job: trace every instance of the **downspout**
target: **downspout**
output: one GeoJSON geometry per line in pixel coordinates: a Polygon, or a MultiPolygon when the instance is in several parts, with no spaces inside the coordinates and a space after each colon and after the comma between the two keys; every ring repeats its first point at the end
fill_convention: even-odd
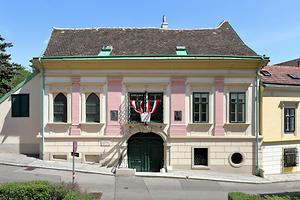
{"type": "Polygon", "coordinates": [[[45,70],[42,61],[42,56],[40,56],[39,59],[39,61],[41,65],[41,97],[40,95],[41,103],[41,107],[40,112],[41,117],[40,128],[40,133],[42,137],[41,151],[40,158],[40,159],[44,159],[44,102],[45,86],[45,70]]]}
{"type": "Polygon", "coordinates": [[[256,104],[255,109],[255,120],[256,118],[255,127],[255,137],[256,135],[255,149],[256,157],[255,155],[256,161],[256,176],[259,176],[259,144],[259,74],[259,70],[257,70],[256,77],[256,95],[255,100],[256,104]]]}
{"type": "Polygon", "coordinates": [[[259,142],[260,122],[260,84],[259,73],[261,69],[262,60],[264,60],[264,55],[263,57],[262,55],[261,60],[259,63],[259,67],[256,72],[256,90],[255,95],[256,93],[255,102],[255,134],[256,140],[255,145],[255,149],[256,157],[255,155],[256,161],[255,159],[256,167],[256,176],[259,176],[260,172],[259,171],[259,142]]]}

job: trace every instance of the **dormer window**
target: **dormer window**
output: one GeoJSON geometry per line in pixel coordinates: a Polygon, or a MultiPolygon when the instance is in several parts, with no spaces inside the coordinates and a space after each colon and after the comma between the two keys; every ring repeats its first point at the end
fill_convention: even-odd
{"type": "Polygon", "coordinates": [[[290,78],[295,79],[300,79],[298,75],[294,74],[290,74],[292,73],[288,74],[287,74],[290,78]]]}
{"type": "Polygon", "coordinates": [[[184,46],[177,46],[176,49],[176,55],[187,55],[186,47],[184,46]]]}
{"type": "Polygon", "coordinates": [[[260,70],[260,73],[264,76],[271,76],[271,74],[266,70],[260,70]]]}
{"type": "Polygon", "coordinates": [[[113,47],[109,45],[104,45],[101,49],[100,54],[99,52],[99,56],[109,56],[112,51],[113,47]]]}

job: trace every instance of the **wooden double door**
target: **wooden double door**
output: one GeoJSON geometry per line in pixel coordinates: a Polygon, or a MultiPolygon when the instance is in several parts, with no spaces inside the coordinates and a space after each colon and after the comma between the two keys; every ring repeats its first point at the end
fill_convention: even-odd
{"type": "Polygon", "coordinates": [[[163,141],[161,137],[156,134],[152,133],[138,133],[129,138],[128,143],[128,147],[127,151],[128,157],[128,164],[130,168],[135,168],[137,172],[159,172],[160,170],[163,166],[164,150],[163,141]]]}

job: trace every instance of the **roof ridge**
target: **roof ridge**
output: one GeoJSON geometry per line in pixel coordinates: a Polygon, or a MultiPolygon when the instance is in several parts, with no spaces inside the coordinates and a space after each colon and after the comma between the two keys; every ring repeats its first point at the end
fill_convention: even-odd
{"type": "MultiPolygon", "coordinates": [[[[56,27],[52,27],[53,29],[58,30],[90,30],[107,29],[154,29],[163,30],[159,27],[98,27],[80,28],[70,28],[56,27]]],[[[168,28],[167,31],[170,30],[215,30],[220,28],[226,23],[230,23],[226,20],[224,20],[216,27],[198,28],[168,28]]]]}

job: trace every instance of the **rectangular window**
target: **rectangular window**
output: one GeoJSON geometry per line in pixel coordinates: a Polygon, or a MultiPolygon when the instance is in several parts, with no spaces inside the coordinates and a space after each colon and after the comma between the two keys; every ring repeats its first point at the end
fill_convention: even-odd
{"type": "Polygon", "coordinates": [[[287,133],[293,133],[295,130],[295,108],[284,108],[284,132],[287,133]]]}
{"type": "Polygon", "coordinates": [[[12,117],[29,117],[29,94],[13,94],[15,95],[11,95],[12,103],[12,117]]]}
{"type": "MultiPolygon", "coordinates": [[[[136,102],[137,109],[139,110],[140,104],[144,112],[146,111],[146,99],[148,99],[150,103],[150,109],[152,109],[154,104],[155,100],[158,100],[158,103],[155,111],[152,115],[151,113],[151,122],[162,123],[163,121],[163,93],[130,93],[129,96],[130,99],[128,99],[136,102]]],[[[137,122],[141,122],[140,114],[136,112],[130,103],[130,102],[129,103],[129,122],[133,122],[133,123],[137,122]]]]}
{"type": "Polygon", "coordinates": [[[231,93],[230,94],[229,111],[230,117],[229,115],[230,121],[230,123],[245,123],[245,107],[246,97],[245,92],[233,92],[231,93]]]}
{"type": "Polygon", "coordinates": [[[298,152],[297,148],[286,148],[288,149],[284,149],[284,167],[294,167],[298,165],[298,160],[299,160],[298,156],[298,152]]]}
{"type": "Polygon", "coordinates": [[[206,148],[193,148],[193,165],[196,166],[208,166],[208,149],[206,148]]]}
{"type": "Polygon", "coordinates": [[[208,123],[209,121],[209,93],[194,92],[193,95],[193,122],[196,123],[208,123]]]}

